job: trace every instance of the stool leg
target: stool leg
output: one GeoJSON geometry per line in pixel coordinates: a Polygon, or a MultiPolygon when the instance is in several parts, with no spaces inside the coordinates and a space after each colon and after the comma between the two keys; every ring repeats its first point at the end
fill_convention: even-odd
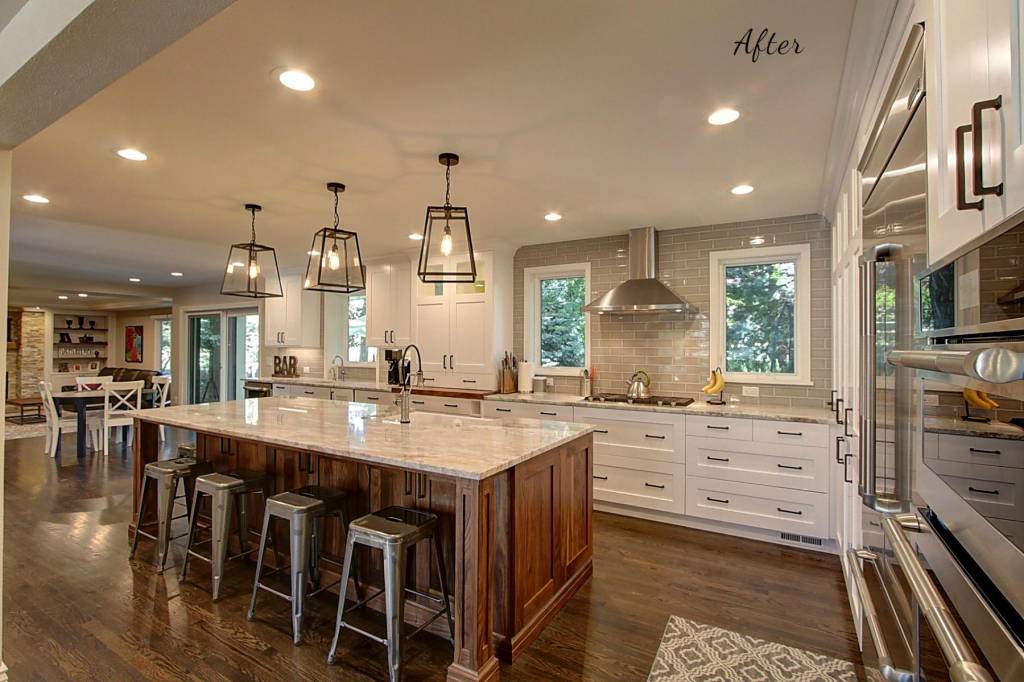
{"type": "Polygon", "coordinates": [[[293,643],[297,645],[301,643],[301,626],[304,613],[304,606],[306,591],[306,582],[308,578],[308,568],[310,564],[310,546],[312,538],[312,530],[311,525],[314,521],[309,514],[294,514],[291,523],[290,533],[292,600],[293,643]]]}
{"type": "Polygon", "coordinates": [[[236,506],[237,519],[238,527],[239,553],[243,553],[247,552],[249,547],[248,520],[248,494],[244,494],[237,495],[236,506]]]}
{"type": "Polygon", "coordinates": [[[270,515],[269,510],[265,511],[259,548],[257,564],[250,605],[247,616],[248,621],[253,621],[255,612],[256,600],[259,587],[261,574],[263,566],[263,560],[269,531],[270,521],[270,515]]]}
{"type": "Polygon", "coordinates": [[[192,510],[192,505],[195,499],[194,493],[196,484],[195,479],[191,476],[187,476],[182,479],[185,489],[185,502],[187,515],[191,518],[192,510]]]}
{"type": "Polygon", "coordinates": [[[187,576],[187,572],[190,556],[189,552],[193,543],[198,517],[198,490],[194,490],[190,507],[192,511],[189,515],[189,528],[186,540],[185,552],[179,577],[179,582],[184,581],[187,576]]]}
{"type": "Polygon", "coordinates": [[[317,517],[312,520],[311,528],[312,530],[311,537],[310,566],[310,581],[313,590],[318,589],[320,584],[320,547],[324,521],[323,517],[317,517]]]}
{"type": "Polygon", "coordinates": [[[222,490],[216,490],[212,495],[212,593],[214,602],[218,599],[223,576],[230,530],[230,520],[233,495],[230,491],[222,490]]]}
{"type": "Polygon", "coordinates": [[[347,539],[341,579],[339,586],[339,597],[334,636],[329,651],[327,660],[329,665],[333,664],[336,659],[336,651],[339,641],[342,628],[344,610],[346,600],[347,584],[352,566],[354,551],[354,542],[351,534],[347,539]]]}
{"type": "Polygon", "coordinates": [[[145,511],[145,504],[146,494],[149,486],[150,480],[149,476],[144,476],[141,489],[138,512],[137,510],[135,531],[133,537],[129,558],[134,558],[139,540],[139,530],[142,524],[145,511]]]}
{"type": "Polygon", "coordinates": [[[157,492],[158,502],[158,559],[159,573],[163,572],[169,552],[171,525],[171,518],[173,514],[173,504],[179,479],[173,476],[163,476],[158,482],[157,492]]]}
{"type": "Polygon", "coordinates": [[[451,640],[454,644],[455,640],[454,631],[454,626],[448,593],[448,587],[445,566],[440,541],[436,534],[431,537],[435,552],[436,563],[441,590],[444,608],[449,628],[451,640]]]}
{"type": "Polygon", "coordinates": [[[401,673],[402,625],[404,621],[405,550],[405,545],[388,543],[384,547],[384,572],[387,630],[388,669],[390,682],[399,682],[401,673]]]}

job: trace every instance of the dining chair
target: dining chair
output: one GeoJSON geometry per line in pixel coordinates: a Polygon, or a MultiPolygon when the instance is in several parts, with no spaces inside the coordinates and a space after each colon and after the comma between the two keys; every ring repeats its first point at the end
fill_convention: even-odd
{"type": "Polygon", "coordinates": [[[77,420],[76,416],[62,417],[58,411],[52,395],[52,386],[49,382],[39,381],[38,386],[43,404],[43,408],[46,420],[45,445],[45,450],[51,458],[55,457],[62,433],[75,433],[77,429],[77,420]]]}
{"type": "Polygon", "coordinates": [[[142,394],[145,382],[141,380],[125,382],[104,382],[103,387],[104,393],[103,414],[103,454],[108,456],[110,435],[110,429],[122,426],[132,426],[134,419],[127,413],[141,409],[142,394]]]}
{"type": "MultiPolygon", "coordinates": [[[[153,399],[153,408],[160,408],[167,407],[170,403],[170,385],[173,378],[169,375],[152,376],[150,380],[156,392],[153,399]]],[[[159,425],[159,438],[162,443],[166,438],[165,425],[159,425]]]]}
{"type": "Polygon", "coordinates": [[[78,376],[76,379],[76,390],[99,390],[102,385],[112,382],[113,378],[112,376],[78,376]]]}

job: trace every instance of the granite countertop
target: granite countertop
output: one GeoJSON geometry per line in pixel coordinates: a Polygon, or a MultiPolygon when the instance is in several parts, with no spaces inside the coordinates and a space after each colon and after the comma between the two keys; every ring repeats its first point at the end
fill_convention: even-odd
{"type": "Polygon", "coordinates": [[[260,398],[135,411],[132,416],[145,421],[217,435],[240,438],[300,450],[306,450],[415,471],[478,480],[489,477],[593,431],[593,427],[583,424],[526,419],[497,420],[413,411],[409,425],[398,424],[396,408],[344,401],[333,401],[301,397],[266,397],[260,398]]]}
{"type": "MultiPolygon", "coordinates": [[[[336,380],[321,378],[262,376],[255,380],[262,382],[339,389],[371,390],[389,392],[397,392],[399,387],[375,380],[346,379],[336,380]]],[[[426,386],[412,387],[412,393],[423,395],[432,395],[475,399],[482,399],[494,391],[462,388],[434,388],[426,386]]]]}
{"type": "Polygon", "coordinates": [[[971,422],[952,417],[925,416],[925,432],[1011,440],[1024,440],[1024,429],[1008,423],[994,421],[989,423],[971,422]]]}
{"type": "Polygon", "coordinates": [[[580,396],[574,394],[556,393],[513,393],[509,394],[491,394],[484,398],[488,400],[536,404],[561,405],[605,409],[622,409],[673,414],[751,418],[774,421],[829,424],[835,423],[835,414],[827,408],[806,408],[768,405],[764,406],[748,403],[736,402],[720,406],[710,405],[700,399],[683,408],[666,406],[592,401],[586,401],[580,396]]]}

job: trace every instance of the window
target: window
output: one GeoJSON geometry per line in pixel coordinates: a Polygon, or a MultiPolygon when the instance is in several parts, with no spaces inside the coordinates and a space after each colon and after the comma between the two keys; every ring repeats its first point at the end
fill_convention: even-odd
{"type": "Polygon", "coordinates": [[[809,244],[710,253],[711,292],[711,365],[722,369],[726,379],[748,383],[769,383],[810,385],[810,255],[809,244]]]}
{"type": "Polygon", "coordinates": [[[158,320],[159,338],[160,371],[164,373],[171,373],[171,359],[172,355],[171,348],[171,326],[172,322],[170,318],[163,318],[158,320]]]}
{"type": "Polygon", "coordinates": [[[590,263],[531,268],[524,269],[524,282],[526,359],[535,364],[536,373],[543,375],[577,375],[582,368],[590,366],[590,347],[589,318],[583,310],[590,288],[590,263]]]}
{"type": "Polygon", "coordinates": [[[367,320],[367,298],[365,293],[349,295],[348,301],[347,363],[376,363],[377,348],[367,346],[366,326],[367,320]]]}

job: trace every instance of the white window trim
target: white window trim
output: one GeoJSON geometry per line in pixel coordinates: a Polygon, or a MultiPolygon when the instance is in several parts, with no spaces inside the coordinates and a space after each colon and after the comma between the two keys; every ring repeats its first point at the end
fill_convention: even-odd
{"type": "MultiPolygon", "coordinates": [[[[591,268],[589,262],[524,268],[524,346],[525,359],[534,364],[534,374],[540,376],[578,376],[583,367],[540,367],[539,321],[536,314],[539,310],[540,280],[553,278],[578,276],[583,273],[585,280],[585,291],[588,296],[591,289],[591,268]]],[[[585,353],[585,367],[591,367],[591,336],[590,315],[584,313],[585,353]]]]}
{"type": "MultiPolygon", "coordinates": [[[[344,360],[345,367],[360,368],[377,368],[378,364],[377,360],[368,362],[354,361],[347,360],[349,328],[348,307],[351,296],[366,296],[366,302],[367,320],[369,309],[369,301],[370,295],[368,289],[363,290],[363,291],[347,295],[346,297],[344,323],[344,333],[346,357],[344,360]]],[[[379,358],[382,352],[382,349],[367,344],[368,348],[375,347],[379,358]]]]}
{"type": "Polygon", "coordinates": [[[795,374],[783,374],[722,372],[726,381],[750,384],[774,384],[796,386],[814,386],[811,376],[811,333],[810,310],[811,301],[810,276],[811,259],[809,243],[792,245],[710,252],[710,369],[725,368],[724,346],[725,332],[725,295],[724,278],[726,265],[749,264],[773,262],[783,258],[796,258],[796,321],[795,374]]]}

